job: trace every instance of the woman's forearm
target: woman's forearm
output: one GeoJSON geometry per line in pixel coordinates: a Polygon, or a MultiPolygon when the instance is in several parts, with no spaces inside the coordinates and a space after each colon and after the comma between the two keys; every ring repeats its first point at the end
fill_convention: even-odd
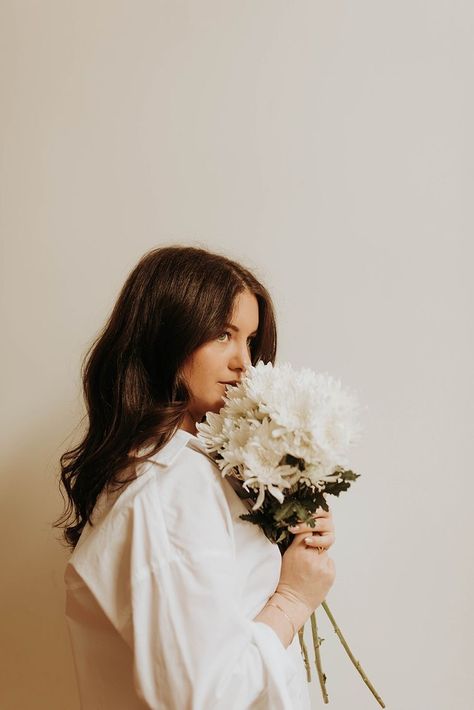
{"type": "Polygon", "coordinates": [[[290,600],[278,592],[275,592],[264,607],[254,619],[254,621],[263,622],[272,628],[280,639],[285,649],[291,644],[295,634],[303,625],[309,616],[311,612],[306,605],[290,600]]]}

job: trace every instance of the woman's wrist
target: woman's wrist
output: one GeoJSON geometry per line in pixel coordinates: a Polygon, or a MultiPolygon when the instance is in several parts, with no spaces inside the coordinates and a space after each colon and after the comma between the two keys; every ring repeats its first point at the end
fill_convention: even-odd
{"type": "Polygon", "coordinates": [[[281,605],[274,601],[270,600],[269,600],[266,605],[267,606],[272,606],[278,609],[285,617],[287,619],[291,629],[292,634],[292,638],[293,638],[297,631],[295,624],[288,614],[281,605]]]}
{"type": "Polygon", "coordinates": [[[292,642],[297,632],[304,624],[311,614],[313,610],[290,590],[277,588],[274,594],[270,597],[260,613],[253,620],[265,623],[271,627],[279,637],[284,647],[287,648],[292,642]]]}
{"type": "Polygon", "coordinates": [[[254,621],[263,623],[272,628],[275,633],[279,638],[282,644],[285,649],[293,642],[295,625],[293,621],[278,608],[275,603],[273,603],[269,600],[260,612],[254,619],[254,621]]]}
{"type": "Polygon", "coordinates": [[[302,627],[313,611],[312,608],[290,589],[279,585],[272,596],[269,600],[270,601],[279,605],[293,621],[297,632],[302,627]]]}

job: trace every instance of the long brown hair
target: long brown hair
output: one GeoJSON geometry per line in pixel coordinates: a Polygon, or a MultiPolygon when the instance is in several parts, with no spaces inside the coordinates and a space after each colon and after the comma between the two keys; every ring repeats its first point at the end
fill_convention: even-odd
{"type": "Polygon", "coordinates": [[[66,510],[52,526],[64,528],[63,536],[68,546],[75,548],[86,522],[93,524],[91,518],[95,503],[103,489],[119,490],[135,478],[134,467],[154,454],[167,443],[185,416],[191,395],[181,374],[182,364],[195,349],[221,333],[232,314],[235,298],[246,289],[257,297],[259,313],[258,332],[251,345],[251,362],[275,362],[277,341],[274,307],[268,291],[248,269],[223,255],[199,247],[167,246],[147,251],[127,277],[110,316],[84,357],[81,371],[88,427],[81,443],[60,456],[60,488],[66,510]],[[130,466],[133,472],[127,479],[118,477],[130,466]],[[141,457],[130,453],[151,445],[141,457]],[[67,506],[63,493],[63,487],[67,497],[67,506]]]}

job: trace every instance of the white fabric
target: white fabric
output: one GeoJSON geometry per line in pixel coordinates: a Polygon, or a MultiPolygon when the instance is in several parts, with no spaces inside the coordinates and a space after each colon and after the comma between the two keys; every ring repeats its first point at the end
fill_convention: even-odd
{"type": "Polygon", "coordinates": [[[123,490],[108,497],[101,495],[94,510],[93,527],[87,524],[65,570],[66,614],[83,710],[132,710],[147,708],[161,710],[309,710],[311,702],[297,634],[286,650],[271,626],[253,620],[277,588],[282,559],[277,545],[271,543],[257,526],[238,518],[247,508],[195,436],[178,428],[169,442],[156,454],[138,468],[137,478],[123,490]]]}

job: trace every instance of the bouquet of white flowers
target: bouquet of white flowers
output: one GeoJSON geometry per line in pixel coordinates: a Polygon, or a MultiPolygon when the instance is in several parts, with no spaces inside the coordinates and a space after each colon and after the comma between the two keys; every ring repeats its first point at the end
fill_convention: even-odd
{"type": "MultiPolygon", "coordinates": [[[[260,526],[271,541],[277,543],[282,555],[295,536],[287,529],[298,522],[314,527],[314,514],[319,507],[328,511],[325,494],[338,495],[360,476],[347,468],[347,448],[359,438],[362,430],[359,420],[360,407],[355,396],[342,388],[340,382],[326,373],[318,374],[307,368],[295,371],[289,363],[274,365],[260,362],[246,370],[240,383],[227,387],[223,406],[218,413],[207,412],[205,422],[196,424],[198,436],[221,469],[223,477],[227,475],[251,512],[239,517],[260,526]]],[[[351,660],[381,706],[386,707],[350,650],[325,601],[322,605],[351,660]]],[[[316,615],[312,612],[311,621],[316,665],[324,701],[329,702],[325,685],[326,675],[322,672],[319,649],[321,641],[317,634],[316,615]]],[[[304,628],[298,632],[309,683],[311,679],[307,651],[304,640],[304,628]]]]}

